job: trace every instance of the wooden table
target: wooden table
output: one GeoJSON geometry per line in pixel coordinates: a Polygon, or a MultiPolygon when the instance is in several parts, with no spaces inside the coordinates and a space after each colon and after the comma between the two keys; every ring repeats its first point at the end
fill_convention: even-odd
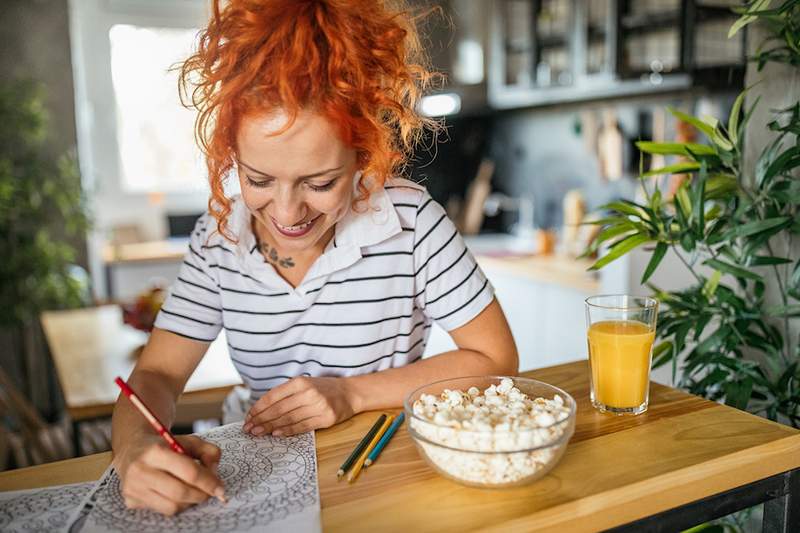
{"type": "Polygon", "coordinates": [[[114,270],[121,267],[147,266],[162,263],[180,263],[188,251],[189,237],[185,238],[174,238],[165,240],[141,242],[115,245],[108,244],[103,247],[102,253],[105,275],[106,299],[115,300],[114,270]]]}
{"type": "MultiPolygon", "coordinates": [[[[127,379],[136,363],[136,352],[147,341],[147,334],[122,323],[122,309],[115,304],[81,309],[43,312],[41,320],[64,396],[67,411],[74,424],[91,419],[110,416],[119,391],[113,380],[118,375],[127,379]]],[[[178,408],[179,419],[203,418],[196,415],[200,408],[212,404],[221,406],[223,398],[233,386],[241,383],[241,379],[230,360],[224,330],[210,346],[206,355],[187,383],[186,392],[181,398],[178,408]]]]}
{"type": "MultiPolygon", "coordinates": [[[[388,530],[419,531],[593,531],[623,526],[630,530],[674,531],[766,501],[766,518],[771,531],[793,531],[800,522],[800,431],[657,384],[652,384],[650,411],[637,417],[616,417],[596,412],[589,403],[588,367],[584,361],[524,373],[561,387],[574,396],[578,405],[576,431],[561,462],[544,478],[528,486],[501,490],[483,490],[465,487],[439,476],[420,458],[405,428],[398,432],[379,460],[352,485],[336,481],[336,469],[376,418],[376,413],[363,413],[339,425],[316,433],[323,526],[324,531],[365,531],[388,530]]],[[[109,463],[111,454],[107,453],[0,474],[0,491],[98,479],[109,463]]]]}

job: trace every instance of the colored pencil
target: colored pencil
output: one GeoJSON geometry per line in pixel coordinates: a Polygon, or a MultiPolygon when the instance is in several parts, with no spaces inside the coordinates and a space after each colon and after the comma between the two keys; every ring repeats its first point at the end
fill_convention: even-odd
{"type": "Polygon", "coordinates": [[[376,459],[398,428],[403,422],[405,417],[404,412],[401,412],[395,419],[383,435],[374,448],[370,453],[367,458],[364,465],[365,467],[369,467],[376,459]]]}
{"type": "Polygon", "coordinates": [[[341,478],[350,468],[363,451],[369,444],[374,436],[381,427],[386,419],[386,415],[382,414],[375,422],[370,430],[362,439],[350,455],[340,467],[337,473],[337,478],[341,478]]]}
{"type": "Polygon", "coordinates": [[[394,419],[394,415],[390,415],[384,422],[379,431],[377,432],[368,446],[363,452],[354,465],[348,476],[348,483],[352,483],[358,476],[362,468],[367,457],[394,419]]]}
{"type": "MultiPolygon", "coordinates": [[[[180,444],[144,403],[127,383],[119,377],[116,377],[114,381],[120,388],[124,394],[145,418],[155,430],[169,445],[171,449],[177,453],[192,457],[180,444]]],[[[224,496],[220,496],[213,494],[209,495],[217,498],[224,503],[226,500],[224,496]]]]}

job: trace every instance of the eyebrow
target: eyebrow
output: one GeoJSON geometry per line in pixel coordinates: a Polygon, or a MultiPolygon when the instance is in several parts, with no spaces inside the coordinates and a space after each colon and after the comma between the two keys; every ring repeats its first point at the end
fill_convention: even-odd
{"type": "MultiPolygon", "coordinates": [[[[334,168],[324,170],[310,174],[301,176],[297,179],[307,179],[322,176],[342,169],[344,165],[334,168]]],[[[261,176],[269,178],[276,179],[274,176],[258,170],[237,159],[237,163],[253,173],[258,174],[261,176]]]]}

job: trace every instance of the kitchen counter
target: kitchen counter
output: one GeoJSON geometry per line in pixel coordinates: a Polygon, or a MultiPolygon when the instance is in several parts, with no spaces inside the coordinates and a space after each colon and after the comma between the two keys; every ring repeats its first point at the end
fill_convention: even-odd
{"type": "Polygon", "coordinates": [[[513,255],[477,254],[476,258],[482,268],[518,276],[533,281],[543,283],[549,283],[591,294],[596,294],[600,292],[600,281],[595,273],[587,272],[588,267],[592,264],[591,260],[573,258],[554,254],[548,255],[513,255]]]}

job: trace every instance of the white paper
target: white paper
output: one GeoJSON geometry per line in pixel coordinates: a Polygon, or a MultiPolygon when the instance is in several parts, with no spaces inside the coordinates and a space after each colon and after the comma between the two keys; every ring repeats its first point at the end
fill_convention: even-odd
{"type": "Polygon", "coordinates": [[[67,521],[93,487],[93,482],[75,484],[9,492],[0,492],[0,531],[7,533],[28,533],[36,531],[53,531],[63,527],[67,521]]]}
{"type": "Polygon", "coordinates": [[[120,493],[120,481],[113,468],[109,468],[70,519],[68,532],[153,532],[176,531],[209,532],[290,531],[294,533],[321,532],[320,509],[314,434],[311,432],[291,437],[254,437],[243,432],[241,422],[212,429],[201,437],[221,447],[222,453],[218,473],[225,484],[227,504],[211,498],[172,517],[167,517],[149,510],[131,510],[126,508],[120,493]]]}

